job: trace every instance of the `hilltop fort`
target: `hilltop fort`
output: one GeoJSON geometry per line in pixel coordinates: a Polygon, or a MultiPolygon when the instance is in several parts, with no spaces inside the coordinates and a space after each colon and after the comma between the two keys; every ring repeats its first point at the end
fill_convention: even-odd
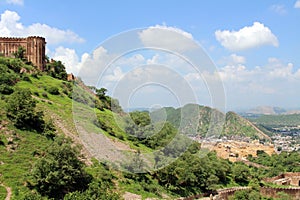
{"type": "Polygon", "coordinates": [[[25,49],[25,53],[24,58],[25,58],[40,70],[43,71],[45,70],[46,62],[45,48],[46,44],[45,38],[36,36],[29,36],[31,37],[21,38],[0,37],[0,55],[2,55],[6,57],[14,57],[14,53],[18,52],[19,47],[23,47],[25,49]]]}

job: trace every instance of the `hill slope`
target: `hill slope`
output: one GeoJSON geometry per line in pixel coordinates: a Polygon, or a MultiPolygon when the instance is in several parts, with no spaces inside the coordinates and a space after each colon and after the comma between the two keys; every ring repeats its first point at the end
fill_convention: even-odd
{"type": "Polygon", "coordinates": [[[117,103],[111,98],[102,94],[95,94],[80,81],[70,82],[52,72],[34,72],[32,66],[27,66],[19,60],[0,58],[0,188],[0,198],[5,196],[5,188],[10,188],[12,192],[11,199],[48,199],[57,193],[62,195],[53,199],[84,199],[119,199],[127,196],[129,192],[137,194],[142,198],[171,199],[209,191],[230,185],[239,186],[239,181],[234,179],[232,168],[235,165],[226,160],[218,158],[214,152],[204,152],[206,156],[200,155],[200,145],[182,136],[177,136],[178,128],[183,133],[190,135],[197,134],[208,135],[220,130],[222,120],[226,119],[226,126],[220,134],[234,135],[238,134],[253,135],[256,129],[234,113],[224,114],[211,108],[195,105],[187,105],[180,109],[169,108],[151,113],[142,113],[138,112],[127,114],[118,109],[118,113],[112,112],[111,105],[117,103]],[[73,180],[73,175],[67,172],[74,172],[74,166],[76,174],[80,173],[86,176],[87,185],[83,185],[79,182],[72,188],[65,184],[67,180],[73,180]],[[123,156],[127,162],[124,162],[121,170],[109,165],[101,159],[106,158],[113,160],[123,156]],[[25,105],[19,105],[21,109],[12,115],[8,113],[8,105],[24,101],[25,105]],[[68,156],[64,152],[73,152],[69,148],[81,146],[81,154],[68,156]],[[64,143],[60,136],[69,137],[73,141],[64,143]],[[15,98],[18,93],[27,94],[24,99],[15,98]],[[19,73],[21,68],[26,68],[31,74],[19,73]],[[22,126],[16,126],[16,118],[22,122],[22,126]],[[155,164],[154,168],[149,168],[148,160],[155,164]],[[86,125],[83,132],[79,130],[82,124],[86,125]],[[37,127],[32,121],[41,123],[37,127]],[[87,140],[83,140],[82,135],[86,136],[87,140]],[[34,175],[41,179],[34,180],[34,175]],[[168,123],[160,123],[166,119],[168,123]],[[78,166],[84,166],[76,171],[78,166]],[[63,175],[65,179],[57,178],[63,175]],[[126,157],[129,153],[134,156],[126,157]],[[106,151],[99,151],[100,147],[106,151]],[[144,169],[144,173],[137,173],[144,169]],[[52,191],[45,191],[45,187],[52,191]],[[153,156],[146,157],[147,153],[153,156]],[[24,113],[26,109],[31,112],[24,113]]]}
{"type": "Polygon", "coordinates": [[[253,139],[262,139],[264,138],[269,139],[269,137],[262,132],[249,121],[244,118],[233,112],[229,112],[225,114],[219,111],[205,106],[201,106],[193,104],[190,104],[178,109],[169,107],[154,111],[151,115],[152,115],[154,119],[159,118],[159,116],[166,115],[166,120],[181,130],[186,132],[189,136],[195,136],[200,135],[201,137],[208,136],[213,136],[217,137],[222,136],[226,136],[230,137],[235,136],[240,136],[249,137],[253,139]]]}

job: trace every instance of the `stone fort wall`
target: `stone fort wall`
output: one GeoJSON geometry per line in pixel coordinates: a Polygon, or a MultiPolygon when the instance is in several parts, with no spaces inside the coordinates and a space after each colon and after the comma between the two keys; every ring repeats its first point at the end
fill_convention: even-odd
{"type": "Polygon", "coordinates": [[[46,62],[45,49],[46,43],[45,38],[36,36],[29,36],[31,37],[23,38],[18,38],[0,37],[0,54],[6,57],[14,57],[14,53],[18,51],[18,49],[21,45],[25,50],[25,58],[29,61],[40,70],[43,71],[45,68],[46,62]]]}
{"type": "Polygon", "coordinates": [[[281,192],[288,194],[293,200],[299,200],[300,198],[300,189],[299,187],[293,188],[273,188],[263,187],[261,188],[260,189],[260,193],[264,196],[268,197],[277,198],[279,197],[278,193],[281,192]]]}
{"type": "Polygon", "coordinates": [[[283,173],[277,176],[270,178],[264,178],[263,180],[266,182],[273,182],[277,180],[285,178],[290,180],[290,185],[295,186],[300,186],[300,172],[286,172],[284,173],[283,173]]]}

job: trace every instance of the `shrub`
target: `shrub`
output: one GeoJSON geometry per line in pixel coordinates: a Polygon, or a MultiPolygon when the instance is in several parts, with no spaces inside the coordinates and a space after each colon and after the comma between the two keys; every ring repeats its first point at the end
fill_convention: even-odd
{"type": "Polygon", "coordinates": [[[32,98],[31,93],[29,90],[23,89],[18,88],[13,94],[8,97],[6,110],[7,114],[7,116],[14,124],[17,128],[32,128],[38,131],[40,131],[41,130],[43,125],[44,125],[43,114],[42,112],[36,112],[35,109],[36,105],[36,101],[32,98]]]}
{"type": "Polygon", "coordinates": [[[44,98],[48,98],[48,96],[46,92],[43,92],[42,95],[44,98]]]}
{"type": "Polygon", "coordinates": [[[26,75],[22,77],[23,82],[24,81],[31,82],[31,79],[27,76],[26,75]]]}
{"type": "Polygon", "coordinates": [[[34,95],[39,96],[39,93],[36,91],[35,90],[34,95]]]}
{"type": "Polygon", "coordinates": [[[38,79],[39,77],[38,78],[38,73],[33,73],[32,72],[31,77],[38,79]]]}
{"type": "Polygon", "coordinates": [[[13,93],[13,88],[10,86],[3,84],[4,85],[0,85],[0,92],[1,94],[5,94],[9,95],[9,94],[13,93]]]}
{"type": "Polygon", "coordinates": [[[47,90],[50,94],[54,95],[58,95],[59,93],[59,89],[56,87],[52,86],[52,87],[47,88],[47,90]]]}
{"type": "Polygon", "coordinates": [[[31,176],[33,185],[36,189],[41,195],[46,196],[57,199],[62,199],[67,193],[86,189],[91,181],[91,176],[84,171],[84,163],[78,159],[79,154],[79,150],[77,147],[73,147],[71,141],[63,138],[56,138],[52,145],[51,144],[45,153],[45,156],[38,160],[31,172],[31,176]]]}

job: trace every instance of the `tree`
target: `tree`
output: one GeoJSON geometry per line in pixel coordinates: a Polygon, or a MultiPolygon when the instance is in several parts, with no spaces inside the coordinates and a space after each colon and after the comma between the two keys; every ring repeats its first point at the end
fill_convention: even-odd
{"type": "Polygon", "coordinates": [[[14,124],[17,128],[32,128],[39,131],[42,131],[44,126],[43,113],[41,112],[36,112],[35,109],[36,105],[36,101],[32,98],[30,90],[25,89],[17,88],[15,92],[8,98],[6,108],[7,116],[14,124]]]}
{"type": "Polygon", "coordinates": [[[60,61],[58,61],[51,59],[50,63],[47,63],[46,65],[46,69],[48,72],[48,74],[55,78],[63,80],[67,80],[67,74],[66,69],[62,62],[60,61]]]}
{"type": "Polygon", "coordinates": [[[37,161],[32,170],[31,177],[32,177],[33,187],[41,194],[48,197],[53,198],[63,198],[67,193],[77,191],[84,191],[88,186],[91,181],[91,176],[87,174],[84,170],[84,163],[78,159],[79,153],[78,148],[71,146],[71,141],[64,138],[56,138],[53,143],[46,151],[44,157],[37,161]]]}
{"type": "Polygon", "coordinates": [[[24,47],[20,46],[19,45],[17,52],[14,53],[15,58],[18,58],[24,61],[25,59],[26,61],[25,56],[26,49],[24,47]]]}
{"type": "Polygon", "coordinates": [[[151,123],[151,119],[149,113],[150,112],[142,111],[132,111],[134,112],[130,112],[130,116],[133,121],[135,124],[135,125],[144,127],[145,126],[150,124],[151,123]]]}
{"type": "Polygon", "coordinates": [[[262,199],[260,194],[259,191],[251,190],[252,191],[246,190],[240,190],[233,193],[235,194],[228,199],[233,200],[258,200],[262,199]]]}
{"type": "Polygon", "coordinates": [[[248,167],[246,165],[242,164],[237,164],[233,167],[232,174],[232,175],[236,183],[237,182],[239,184],[243,185],[247,185],[249,181],[250,171],[248,167]]]}
{"type": "Polygon", "coordinates": [[[129,172],[136,173],[142,173],[145,168],[147,167],[146,164],[143,159],[141,155],[141,152],[138,150],[133,157],[130,163],[126,166],[125,167],[129,172]]]}
{"type": "Polygon", "coordinates": [[[99,88],[101,89],[96,89],[96,93],[97,97],[101,100],[106,100],[106,95],[107,89],[105,88],[99,88]]]}
{"type": "Polygon", "coordinates": [[[118,100],[111,97],[107,95],[106,96],[107,90],[106,88],[102,88],[98,89],[92,86],[89,86],[90,89],[95,92],[98,99],[96,102],[96,108],[100,109],[101,110],[108,109],[116,113],[122,113],[123,111],[120,105],[118,100]]]}

